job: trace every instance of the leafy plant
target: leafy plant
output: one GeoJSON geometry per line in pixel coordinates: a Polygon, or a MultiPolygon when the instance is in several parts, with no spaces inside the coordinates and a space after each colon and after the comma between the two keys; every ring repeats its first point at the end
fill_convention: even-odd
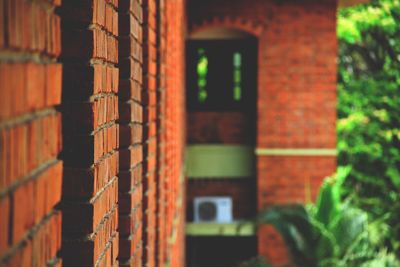
{"type": "Polygon", "coordinates": [[[382,245],[392,252],[397,252],[400,259],[400,227],[398,223],[400,219],[400,89],[400,0],[372,0],[371,4],[358,6],[341,10],[338,15],[339,58],[338,89],[338,115],[339,119],[337,125],[339,158],[338,162],[340,166],[351,166],[352,168],[344,188],[345,194],[354,205],[367,212],[370,217],[375,220],[381,220],[387,227],[387,231],[383,232],[382,245]]]}
{"type": "Polygon", "coordinates": [[[392,254],[380,252],[380,240],[375,236],[382,226],[380,221],[369,222],[367,213],[353,206],[348,202],[342,200],[342,188],[346,178],[350,172],[351,168],[340,168],[335,176],[326,179],[320,190],[316,204],[311,204],[306,207],[302,205],[294,205],[276,206],[259,215],[258,223],[271,223],[282,236],[291,253],[293,262],[300,267],[325,267],[332,266],[339,267],[372,266],[377,262],[386,262],[395,266],[400,266],[400,262],[396,260],[392,254]]]}

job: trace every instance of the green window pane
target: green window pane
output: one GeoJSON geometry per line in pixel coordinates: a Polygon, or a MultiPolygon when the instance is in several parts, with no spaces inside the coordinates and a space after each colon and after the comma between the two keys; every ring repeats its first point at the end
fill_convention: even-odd
{"type": "Polygon", "coordinates": [[[241,88],[237,86],[235,86],[234,89],[234,100],[239,101],[241,100],[241,88]]]}
{"type": "Polygon", "coordinates": [[[242,55],[238,52],[235,52],[234,55],[234,67],[239,67],[239,68],[241,67],[241,63],[242,57],[241,59],[242,55]]]}
{"type": "Polygon", "coordinates": [[[242,57],[241,53],[237,52],[236,51],[233,55],[233,99],[236,101],[240,101],[242,97],[242,87],[241,89],[242,83],[241,79],[242,73],[242,69],[241,71],[242,65],[242,57]]]}
{"type": "Polygon", "coordinates": [[[208,64],[208,59],[204,49],[199,47],[198,51],[197,72],[198,81],[197,79],[198,91],[198,101],[201,103],[205,102],[207,98],[207,92],[206,88],[207,84],[208,64]]]}
{"type": "Polygon", "coordinates": [[[236,84],[240,84],[241,82],[241,70],[239,69],[235,69],[234,72],[234,83],[236,84]]]}

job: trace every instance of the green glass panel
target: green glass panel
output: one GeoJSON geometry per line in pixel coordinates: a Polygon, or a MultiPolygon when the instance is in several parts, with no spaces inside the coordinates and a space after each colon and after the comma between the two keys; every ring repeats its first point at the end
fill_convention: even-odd
{"type": "Polygon", "coordinates": [[[198,89],[198,99],[200,103],[204,103],[207,98],[207,93],[206,88],[207,84],[208,64],[208,59],[203,48],[199,48],[198,51],[197,73],[198,81],[197,80],[198,89]]]}
{"type": "Polygon", "coordinates": [[[234,100],[239,101],[240,101],[241,97],[241,88],[239,86],[235,86],[234,89],[234,100]]]}
{"type": "Polygon", "coordinates": [[[186,150],[187,154],[187,171],[189,179],[196,178],[242,178],[251,177],[255,174],[254,165],[254,160],[255,156],[253,147],[242,145],[224,145],[211,144],[207,145],[188,145],[186,150]]]}
{"type": "Polygon", "coordinates": [[[235,52],[234,55],[234,66],[237,67],[241,67],[242,56],[241,55],[239,52],[235,52]]]}
{"type": "Polygon", "coordinates": [[[241,53],[237,52],[236,51],[233,55],[233,99],[236,101],[240,101],[242,97],[241,78],[241,74],[242,68],[241,70],[242,57],[241,53]]]}
{"type": "Polygon", "coordinates": [[[236,84],[240,84],[241,82],[241,71],[240,69],[236,69],[234,72],[234,83],[236,84]]]}
{"type": "Polygon", "coordinates": [[[203,90],[201,90],[200,92],[199,90],[198,97],[199,102],[204,103],[207,98],[207,91],[203,90]]]}

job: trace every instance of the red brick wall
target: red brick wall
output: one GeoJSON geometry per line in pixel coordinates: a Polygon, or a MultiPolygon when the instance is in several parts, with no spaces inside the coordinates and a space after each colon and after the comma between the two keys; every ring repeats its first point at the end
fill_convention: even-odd
{"type": "Polygon", "coordinates": [[[44,1],[0,0],[0,266],[61,266],[61,259],[56,255],[61,246],[61,213],[53,208],[61,199],[61,187],[63,164],[58,158],[61,148],[61,117],[56,108],[61,103],[61,88],[62,66],[56,62],[61,50],[60,33],[60,19],[54,12],[55,7],[62,1],[44,1]]]}
{"type": "Polygon", "coordinates": [[[165,116],[166,112],[166,64],[167,53],[166,44],[166,34],[168,18],[166,16],[166,6],[164,0],[158,0],[157,5],[158,12],[157,19],[158,30],[157,33],[157,48],[158,54],[157,63],[157,71],[158,75],[157,84],[157,110],[156,114],[157,132],[157,151],[156,174],[156,211],[157,215],[156,220],[156,242],[155,247],[156,253],[156,266],[165,266],[166,260],[167,246],[168,238],[166,234],[166,226],[165,222],[166,218],[166,207],[165,205],[167,193],[165,189],[166,168],[165,161],[165,148],[166,140],[164,136],[166,120],[165,116]]]}
{"type": "Polygon", "coordinates": [[[118,226],[118,169],[119,127],[117,123],[118,117],[118,82],[119,78],[118,61],[118,1],[102,0],[76,0],[72,1],[64,1],[60,10],[62,21],[62,40],[63,46],[61,58],[64,68],[62,109],[63,115],[64,164],[63,191],[61,206],[63,214],[63,227],[62,254],[64,266],[112,266],[117,265],[119,239],[118,226]]]}
{"type": "MultiPolygon", "coordinates": [[[[336,148],[336,142],[335,126],[336,116],[336,32],[335,3],[322,3],[305,5],[287,5],[279,6],[275,16],[262,39],[260,48],[263,52],[263,56],[266,60],[260,63],[263,74],[259,80],[260,86],[266,89],[260,91],[257,105],[265,107],[259,114],[258,135],[258,146],[270,148],[336,148]]],[[[333,173],[336,168],[336,156],[296,156],[290,157],[259,156],[258,161],[259,182],[258,187],[259,210],[273,204],[295,202],[305,202],[314,200],[323,178],[333,173]]],[[[264,254],[274,249],[273,242],[259,242],[259,251],[264,254]]],[[[279,262],[284,261],[284,257],[277,255],[274,261],[279,262]]]]}
{"type": "Polygon", "coordinates": [[[184,212],[184,198],[185,194],[184,190],[183,169],[183,149],[185,145],[185,127],[184,114],[185,110],[184,91],[185,85],[184,81],[185,69],[184,59],[185,51],[185,45],[186,23],[185,0],[165,0],[166,23],[167,27],[166,32],[166,52],[167,56],[165,59],[166,68],[165,72],[166,76],[166,116],[164,136],[165,146],[165,199],[166,217],[165,221],[166,233],[166,261],[172,266],[184,266],[184,252],[185,244],[184,239],[185,235],[184,228],[185,219],[184,212]]]}
{"type": "Polygon", "coordinates": [[[120,114],[120,162],[119,185],[119,217],[120,249],[118,258],[121,266],[141,266],[143,246],[142,237],[142,222],[143,214],[142,210],[143,186],[142,166],[143,154],[143,101],[142,93],[143,85],[142,81],[143,49],[142,45],[143,39],[143,9],[141,1],[121,1],[119,8],[119,55],[120,75],[119,106],[120,114]]]}
{"type": "Polygon", "coordinates": [[[0,0],[0,266],[17,266],[149,266],[183,266],[183,227],[184,219],[182,171],[183,167],[184,123],[183,119],[184,35],[184,2],[180,0],[173,1],[83,0],[53,1],[0,0]]]}
{"type": "Polygon", "coordinates": [[[135,155],[120,153],[120,198],[119,202],[120,228],[120,252],[119,257],[120,265],[133,266],[163,266],[174,258],[176,263],[170,266],[181,266],[182,261],[183,243],[178,244],[176,249],[171,248],[171,239],[175,236],[183,237],[183,209],[177,208],[178,199],[183,193],[183,185],[180,181],[182,169],[183,133],[183,107],[182,97],[175,96],[183,91],[183,50],[175,52],[176,48],[183,48],[184,35],[183,12],[183,1],[147,1],[120,2],[120,25],[119,51],[120,59],[120,88],[119,95],[121,151],[135,151],[135,155]],[[166,13],[174,9],[174,13],[166,13]],[[178,218],[181,222],[177,223],[178,218]]]}
{"type": "Polygon", "coordinates": [[[249,116],[243,112],[208,112],[189,112],[187,116],[188,127],[187,131],[188,139],[188,143],[197,144],[221,143],[224,144],[253,144],[255,135],[254,130],[255,118],[249,116]]]}
{"type": "Polygon", "coordinates": [[[79,0],[58,1],[0,0],[0,266],[163,266],[167,263],[178,267],[183,265],[184,233],[183,181],[184,113],[184,53],[184,0],[167,1],[79,0]]]}
{"type": "MultiPolygon", "coordinates": [[[[62,28],[55,9],[62,1],[0,0],[0,264],[8,266],[61,265],[61,255],[65,266],[122,265],[140,265],[142,252],[145,265],[154,266],[168,262],[173,266],[183,266],[184,212],[182,169],[184,138],[184,66],[185,4],[183,0],[159,1],[66,0],[57,12],[62,18],[62,28]],[[62,197],[61,202],[63,233],[61,252],[61,213],[54,208],[62,197]],[[63,164],[59,158],[62,142],[64,148],[62,154],[63,164]]],[[[335,1],[276,4],[266,1],[213,0],[196,2],[198,6],[190,10],[190,26],[195,30],[213,25],[227,26],[247,31],[259,38],[258,148],[331,148],[335,147],[335,35],[335,1]]],[[[335,167],[335,157],[294,157],[258,156],[258,208],[289,201],[304,202],[310,194],[313,199],[323,176],[331,174],[335,167]]],[[[270,251],[267,241],[278,240],[274,234],[268,234],[259,239],[259,251],[265,255],[270,251]]],[[[282,253],[277,253],[274,260],[283,261],[282,253]]]]}
{"type": "Polygon", "coordinates": [[[155,267],[156,239],[156,180],[157,142],[157,101],[157,73],[158,56],[157,45],[157,34],[159,31],[159,26],[157,22],[157,16],[158,6],[156,0],[143,0],[143,6],[145,10],[143,33],[143,51],[144,55],[143,68],[143,113],[144,133],[143,137],[144,153],[143,169],[144,187],[143,211],[144,217],[143,224],[144,240],[144,264],[150,267],[155,267]]]}
{"type": "MultiPolygon", "coordinates": [[[[191,1],[189,11],[189,25],[192,33],[212,27],[226,27],[245,31],[256,36],[259,43],[257,117],[257,147],[269,149],[273,148],[286,149],[311,149],[335,148],[336,94],[336,1],[292,1],[277,3],[271,1],[210,0],[201,2],[191,1]]],[[[336,156],[268,156],[258,155],[257,160],[257,184],[258,209],[261,210],[275,204],[294,202],[304,202],[314,199],[323,178],[333,173],[336,167],[336,156]]],[[[283,263],[288,259],[281,240],[271,228],[265,227],[259,230],[258,249],[260,254],[267,256],[276,263],[283,263]]]]}

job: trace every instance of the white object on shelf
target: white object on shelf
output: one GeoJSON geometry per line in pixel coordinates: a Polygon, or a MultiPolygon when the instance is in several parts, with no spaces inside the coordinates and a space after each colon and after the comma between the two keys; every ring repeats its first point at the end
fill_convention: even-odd
{"type": "Polygon", "coordinates": [[[194,197],[194,222],[203,223],[228,223],[232,222],[232,197],[210,196],[205,197],[194,197]]]}

